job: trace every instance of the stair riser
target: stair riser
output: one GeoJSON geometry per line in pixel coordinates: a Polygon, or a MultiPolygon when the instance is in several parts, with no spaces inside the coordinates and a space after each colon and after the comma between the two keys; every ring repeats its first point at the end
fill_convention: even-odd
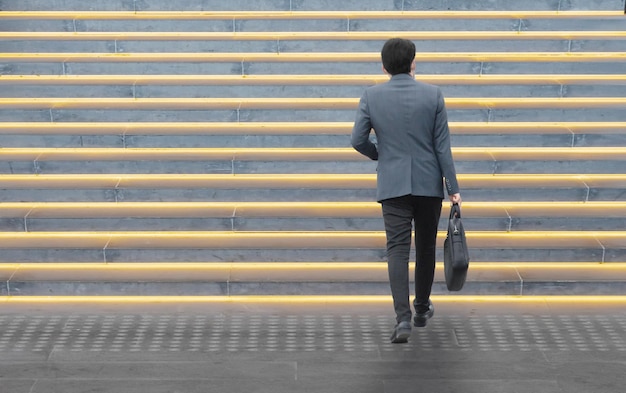
{"type": "MultiPolygon", "coordinates": [[[[334,174],[338,173],[355,174],[375,173],[376,163],[359,160],[355,162],[281,161],[126,161],[79,161],[39,161],[35,162],[17,161],[0,161],[0,174],[68,174],[91,173],[95,174],[138,173],[156,174],[163,173],[231,174],[298,173],[309,173],[334,174]]],[[[510,174],[591,173],[618,173],[626,164],[623,160],[599,160],[587,161],[582,159],[571,161],[554,160],[536,161],[469,161],[455,160],[457,173],[510,174]]]]}
{"type": "MultiPolygon", "coordinates": [[[[198,218],[34,218],[0,218],[0,231],[22,231],[26,229],[31,232],[42,231],[139,231],[151,230],[166,231],[321,231],[329,230],[336,231],[377,231],[384,230],[383,217],[369,218],[354,217],[346,218],[302,217],[294,218],[267,217],[263,218],[218,218],[212,217],[198,218]]],[[[551,230],[593,231],[622,230],[624,217],[594,217],[590,218],[566,217],[562,218],[544,217],[512,217],[475,218],[466,216],[463,220],[466,228],[475,231],[514,231],[551,230]]],[[[442,216],[439,227],[442,232],[446,229],[447,218],[442,216]]]]}
{"type": "MultiPolygon", "coordinates": [[[[28,262],[225,262],[325,262],[329,261],[346,262],[386,262],[385,249],[344,249],[340,250],[316,249],[294,249],[288,250],[266,249],[201,249],[141,249],[137,250],[99,249],[2,249],[2,260],[7,263],[28,262]]],[[[560,248],[546,249],[487,249],[471,248],[471,258],[476,261],[493,262],[505,261],[510,262],[539,262],[548,260],[554,262],[626,262],[626,249],[604,249],[599,248],[587,248],[565,249],[560,248]]],[[[437,260],[443,261],[443,253],[440,246],[437,251],[437,260]]]]}
{"type": "MultiPolygon", "coordinates": [[[[121,201],[217,201],[276,201],[280,202],[307,201],[375,201],[375,189],[350,189],[346,190],[312,189],[273,190],[265,189],[131,189],[76,189],[3,189],[0,195],[0,202],[29,201],[60,201],[69,202],[92,201],[112,202],[121,201]]],[[[511,194],[517,193],[514,190],[511,194]]]]}
{"type": "MultiPolygon", "coordinates": [[[[373,84],[365,82],[362,86],[343,85],[339,84],[331,86],[298,86],[294,85],[272,86],[228,86],[224,85],[170,86],[154,86],[98,85],[60,85],[56,86],[38,85],[21,85],[1,84],[0,96],[8,98],[38,97],[63,98],[67,97],[78,98],[218,98],[226,97],[231,98],[300,97],[330,97],[351,98],[360,97],[367,86],[373,84]]],[[[491,86],[469,85],[442,85],[442,91],[445,97],[610,97],[626,97],[626,82],[619,82],[624,84],[587,86],[533,85],[526,86],[516,85],[497,85],[491,86]]]]}
{"type": "MultiPolygon", "coordinates": [[[[155,201],[187,201],[191,202],[222,201],[247,201],[251,202],[262,201],[274,202],[313,201],[375,201],[376,194],[374,189],[325,189],[321,188],[309,189],[204,189],[200,188],[180,189],[35,189],[5,189],[0,193],[0,202],[28,201],[51,202],[111,202],[124,201],[128,202],[155,201]]],[[[618,188],[547,188],[483,188],[475,189],[463,187],[463,196],[466,200],[477,201],[513,201],[517,200],[534,201],[619,201],[624,200],[624,188],[618,188]]]]}
{"type": "MultiPolygon", "coordinates": [[[[235,46],[230,39],[209,41],[187,40],[125,40],[121,41],[107,40],[73,40],[69,41],[55,40],[1,40],[0,45],[3,52],[41,53],[69,51],[87,53],[182,52],[233,52],[237,53],[252,52],[343,52],[348,48],[354,52],[379,52],[387,38],[379,40],[295,40],[238,40],[235,46]]],[[[528,47],[539,52],[572,52],[624,51],[626,41],[618,40],[565,40],[559,39],[533,40],[529,39],[517,40],[496,39],[488,40],[453,39],[441,40],[414,40],[417,52],[480,52],[489,47],[489,51],[528,51],[528,47]]],[[[388,38],[395,37],[398,33],[390,33],[388,38]]]]}
{"type": "MultiPolygon", "coordinates": [[[[9,148],[13,147],[24,148],[29,147],[74,148],[78,147],[157,148],[235,147],[242,148],[287,146],[294,147],[345,147],[349,146],[348,134],[342,135],[191,135],[184,135],[183,131],[178,135],[96,135],[63,135],[62,131],[55,134],[31,135],[4,134],[0,136],[4,147],[9,148]]],[[[469,135],[451,135],[451,144],[456,147],[496,147],[500,146],[517,147],[595,147],[626,146],[626,134],[621,135],[609,134],[578,134],[565,133],[541,135],[543,134],[469,135]]]]}
{"type": "Polygon", "coordinates": [[[46,20],[33,19],[3,20],[0,26],[0,31],[67,32],[88,32],[129,31],[145,31],[216,32],[327,31],[343,32],[348,31],[484,31],[533,31],[552,30],[571,31],[594,30],[621,30],[624,23],[617,18],[595,18],[591,19],[577,18],[573,19],[527,18],[472,19],[434,18],[412,20],[407,18],[403,19],[388,18],[382,19],[354,18],[349,19],[338,17],[334,19],[299,19],[295,20],[273,19],[258,20],[237,18],[238,19],[182,20],[139,19],[101,20],[76,20],[68,19],[46,20]]]}
{"type": "MultiPolygon", "coordinates": [[[[366,283],[354,282],[225,282],[139,282],[135,281],[123,282],[77,282],[13,281],[7,287],[0,287],[0,296],[85,296],[248,296],[281,295],[390,295],[389,282],[370,282],[366,283]]],[[[461,293],[466,296],[479,295],[516,296],[522,294],[529,296],[609,295],[622,295],[626,289],[626,283],[618,281],[537,282],[523,283],[512,281],[493,281],[479,282],[467,281],[461,293]]],[[[451,294],[441,280],[436,280],[433,286],[432,295],[446,295],[451,294]]]]}
{"type": "MultiPolygon", "coordinates": [[[[261,62],[160,62],[104,62],[96,60],[92,62],[68,62],[64,63],[52,62],[33,63],[16,61],[0,63],[0,73],[10,75],[25,75],[48,74],[52,75],[130,74],[199,74],[232,75],[293,74],[342,74],[346,73],[380,75],[381,71],[381,62],[350,62],[348,66],[340,62],[261,62]]],[[[480,74],[482,64],[482,74],[541,74],[545,73],[558,74],[568,73],[575,74],[622,74],[624,67],[624,62],[569,62],[565,63],[553,62],[440,62],[421,62],[418,55],[415,74],[480,74]]]]}
{"type": "Polygon", "coordinates": [[[522,2],[515,0],[493,0],[470,2],[459,4],[447,2],[433,3],[428,0],[345,0],[341,2],[336,2],[305,0],[290,1],[276,0],[265,0],[253,2],[245,0],[233,0],[226,2],[215,0],[192,0],[184,2],[184,8],[181,3],[164,0],[140,1],[116,0],[99,3],[97,7],[80,0],[2,0],[0,4],[0,8],[4,10],[71,10],[147,11],[167,10],[212,11],[251,10],[268,11],[317,11],[340,10],[353,11],[362,10],[366,11],[373,10],[407,11],[412,10],[449,10],[453,4],[455,9],[468,10],[560,10],[619,10],[624,4],[619,0],[570,0],[564,3],[553,0],[529,0],[522,2]]]}

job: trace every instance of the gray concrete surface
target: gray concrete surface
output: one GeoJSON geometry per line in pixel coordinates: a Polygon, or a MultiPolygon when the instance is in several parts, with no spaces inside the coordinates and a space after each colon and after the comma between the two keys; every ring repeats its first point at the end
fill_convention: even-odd
{"type": "MultiPolygon", "coordinates": [[[[446,0],[434,2],[430,0],[348,0],[338,3],[332,0],[267,0],[251,2],[244,0],[233,0],[226,2],[218,0],[191,0],[186,2],[186,9],[198,11],[207,10],[272,10],[287,11],[324,10],[332,9],[353,10],[443,10],[451,9],[466,10],[482,10],[486,9],[509,10],[526,10],[530,9],[545,10],[623,10],[624,0],[527,0],[523,2],[515,0],[492,0],[466,1],[446,0]]],[[[21,10],[28,9],[51,10],[121,10],[136,11],[179,10],[180,6],[175,2],[164,0],[117,0],[94,3],[75,0],[2,0],[0,4],[0,8],[4,10],[21,10]]]]}
{"type": "Polygon", "coordinates": [[[152,392],[158,393],[229,392],[335,392],[382,393],[404,391],[410,392],[551,393],[620,393],[626,380],[623,371],[626,364],[626,315],[623,304],[490,303],[452,302],[435,300],[436,313],[426,328],[415,328],[408,344],[390,344],[388,340],[394,321],[391,304],[337,305],[311,304],[306,305],[228,304],[158,304],[146,305],[118,304],[100,305],[88,304],[34,305],[3,303],[0,315],[0,382],[3,392],[21,393],[152,392]]]}

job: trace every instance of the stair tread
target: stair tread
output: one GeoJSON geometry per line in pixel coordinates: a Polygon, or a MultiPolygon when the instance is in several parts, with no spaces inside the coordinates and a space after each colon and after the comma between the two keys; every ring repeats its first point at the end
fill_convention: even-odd
{"type": "MultiPolygon", "coordinates": [[[[351,148],[291,148],[287,147],[267,148],[85,148],[0,148],[0,160],[25,161],[69,161],[86,160],[107,161],[130,160],[177,160],[181,161],[218,160],[257,161],[262,160],[281,161],[285,160],[296,161],[364,161],[368,159],[351,148]]],[[[626,146],[624,147],[569,147],[565,148],[555,147],[452,147],[452,153],[456,160],[485,160],[494,161],[537,160],[541,161],[558,160],[626,160],[626,146]]]]}
{"type": "Polygon", "coordinates": [[[334,31],[300,31],[278,32],[213,32],[209,31],[201,32],[184,32],[156,31],[144,32],[137,31],[119,32],[115,31],[57,32],[46,32],[20,31],[0,32],[0,40],[29,40],[52,41],[109,40],[163,40],[167,41],[222,40],[242,41],[247,40],[283,41],[294,40],[385,40],[393,37],[400,36],[412,40],[600,40],[621,40],[626,39],[626,31],[549,31],[545,30],[533,31],[524,31],[348,31],[344,32],[334,31]]]}
{"type": "MultiPolygon", "coordinates": [[[[241,52],[234,53],[204,52],[160,52],[156,53],[140,52],[112,53],[57,52],[17,53],[6,52],[0,54],[0,61],[5,62],[157,62],[161,63],[200,62],[339,62],[370,62],[378,64],[380,60],[380,53],[374,52],[241,52]]],[[[415,55],[423,62],[581,62],[585,61],[594,62],[621,62],[626,61],[626,52],[593,52],[589,51],[581,52],[532,52],[419,52],[415,55]]]]}
{"type": "MultiPolygon", "coordinates": [[[[388,278],[386,263],[203,263],[173,263],[118,263],[31,264],[0,264],[0,278],[4,281],[74,281],[97,282],[176,282],[193,281],[250,282],[386,282],[388,278]]],[[[468,273],[468,281],[484,282],[493,281],[529,281],[542,282],[555,281],[559,282],[576,281],[594,282],[599,281],[626,281],[626,263],[556,263],[545,264],[538,262],[531,264],[520,265],[503,263],[473,263],[468,273]]],[[[436,281],[443,281],[443,263],[439,262],[436,271],[436,281]]]]}
{"type": "MultiPolygon", "coordinates": [[[[348,74],[343,75],[321,74],[279,75],[175,75],[81,75],[0,75],[0,85],[7,84],[16,85],[107,85],[111,84],[130,85],[267,85],[275,84],[284,85],[371,85],[385,82],[389,79],[386,75],[348,74]]],[[[416,77],[421,81],[438,85],[454,85],[458,84],[479,85],[494,85],[501,84],[524,85],[575,85],[579,84],[610,85],[626,84],[626,75],[622,74],[458,74],[447,74],[443,75],[433,74],[420,74],[416,77]]]]}
{"type": "MultiPolygon", "coordinates": [[[[356,218],[381,217],[380,205],[375,202],[351,202],[334,201],[330,202],[17,202],[0,203],[0,217],[39,218],[55,218],[140,217],[192,217],[196,218],[219,217],[229,218],[244,217],[348,217],[356,218]]],[[[626,217],[626,202],[521,202],[517,201],[497,202],[479,202],[469,201],[463,203],[463,216],[467,218],[478,217],[504,217],[513,219],[519,217],[626,217]]],[[[444,200],[443,205],[442,216],[448,215],[449,203],[444,200]]]]}
{"type": "MultiPolygon", "coordinates": [[[[68,187],[93,188],[182,188],[217,188],[221,187],[242,188],[318,188],[322,187],[338,189],[355,188],[375,189],[376,174],[55,174],[47,175],[29,174],[0,174],[0,186],[4,188],[28,188],[32,187],[50,189],[68,187]]],[[[575,188],[602,187],[626,187],[626,174],[459,174],[458,179],[464,188],[485,187],[508,187],[519,188],[526,187],[575,188]]]]}
{"type": "MultiPolygon", "coordinates": [[[[289,134],[302,135],[349,135],[353,126],[353,122],[48,122],[0,122],[0,134],[9,134],[14,133],[29,134],[128,135],[236,135],[260,134],[281,135],[289,134]]],[[[626,122],[484,122],[458,122],[450,121],[449,126],[452,134],[512,134],[516,133],[533,134],[573,134],[592,133],[623,134],[626,130],[626,122]]]]}
{"type": "MultiPolygon", "coordinates": [[[[66,97],[62,98],[38,97],[36,98],[0,98],[0,109],[122,109],[132,109],[139,110],[152,109],[175,110],[212,110],[216,109],[227,110],[266,109],[313,109],[356,110],[360,98],[329,98],[291,97],[235,98],[228,97],[208,98],[124,98],[99,97],[80,98],[66,97]]],[[[448,109],[501,109],[505,108],[526,109],[576,109],[599,108],[626,108],[626,97],[451,97],[446,99],[446,105],[448,109]]]]}
{"type": "MultiPolygon", "coordinates": [[[[12,248],[52,248],[143,249],[318,249],[385,249],[385,233],[381,231],[309,231],[305,232],[287,231],[271,231],[257,232],[235,231],[72,231],[68,232],[0,232],[0,247],[7,249],[12,248]]],[[[466,235],[471,248],[547,248],[551,249],[578,248],[615,248],[622,249],[626,248],[626,231],[520,231],[508,232],[486,231],[468,231],[466,235]]],[[[442,246],[446,233],[441,231],[438,235],[438,245],[442,246]]]]}

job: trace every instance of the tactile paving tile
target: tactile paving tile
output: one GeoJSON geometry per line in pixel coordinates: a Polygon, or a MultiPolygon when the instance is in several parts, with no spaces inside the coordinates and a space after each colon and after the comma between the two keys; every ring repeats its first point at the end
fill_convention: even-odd
{"type": "Polygon", "coordinates": [[[418,346],[420,350],[505,351],[555,350],[560,351],[626,351],[626,315],[597,316],[545,315],[486,315],[471,317],[448,315],[435,317],[426,328],[415,328],[409,344],[400,346],[388,344],[393,322],[389,316],[329,315],[220,315],[187,316],[169,315],[90,315],[52,316],[22,315],[0,316],[0,352],[48,351],[137,352],[187,351],[194,352],[333,352],[414,350],[418,346]]]}

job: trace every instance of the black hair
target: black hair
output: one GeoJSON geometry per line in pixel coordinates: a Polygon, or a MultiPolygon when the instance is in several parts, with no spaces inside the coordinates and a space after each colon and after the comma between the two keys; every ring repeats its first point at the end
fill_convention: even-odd
{"type": "Polygon", "coordinates": [[[381,52],[383,66],[389,74],[393,75],[411,72],[411,66],[415,56],[416,48],[414,43],[410,40],[399,38],[393,38],[386,41],[381,52]]]}

